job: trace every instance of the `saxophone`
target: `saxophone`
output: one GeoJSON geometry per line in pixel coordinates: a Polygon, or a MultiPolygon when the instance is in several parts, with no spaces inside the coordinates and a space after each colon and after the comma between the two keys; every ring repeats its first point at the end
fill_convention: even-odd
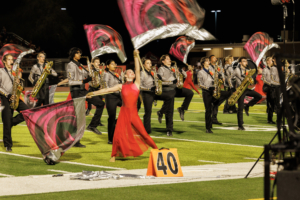
{"type": "Polygon", "coordinates": [[[229,97],[228,102],[229,106],[233,106],[240,97],[248,87],[251,83],[253,80],[252,77],[256,72],[256,69],[251,69],[248,73],[248,74],[244,79],[241,84],[231,96],[229,97]],[[251,80],[252,78],[252,81],[251,80]]]}
{"type": "Polygon", "coordinates": [[[157,76],[156,66],[153,66],[152,69],[154,73],[154,78],[155,88],[156,86],[155,90],[155,94],[157,95],[161,95],[162,93],[162,80],[159,80],[157,76]]]}
{"type": "Polygon", "coordinates": [[[180,89],[183,88],[183,77],[182,72],[181,74],[178,70],[176,61],[172,61],[172,63],[174,63],[175,72],[175,76],[177,80],[176,86],[178,86],[176,87],[180,89]]]}
{"type": "Polygon", "coordinates": [[[50,73],[50,71],[53,65],[53,64],[52,60],[51,62],[47,62],[47,63],[43,72],[37,81],[37,82],[34,87],[31,94],[32,97],[36,97],[36,96],[40,90],[45,81],[47,77],[50,73]]]}
{"type": "Polygon", "coordinates": [[[216,65],[214,67],[215,71],[214,76],[214,86],[215,88],[213,92],[213,96],[215,99],[219,99],[221,95],[221,85],[218,72],[219,61],[217,61],[216,65]]]}
{"type": "Polygon", "coordinates": [[[18,75],[19,71],[19,63],[20,63],[22,58],[26,55],[34,52],[34,50],[30,49],[30,50],[23,52],[20,54],[14,63],[12,71],[14,74],[13,88],[12,92],[12,96],[14,96],[14,98],[10,103],[10,107],[15,110],[18,108],[19,104],[20,95],[22,92],[24,88],[22,86],[20,82],[20,79],[18,75]]]}

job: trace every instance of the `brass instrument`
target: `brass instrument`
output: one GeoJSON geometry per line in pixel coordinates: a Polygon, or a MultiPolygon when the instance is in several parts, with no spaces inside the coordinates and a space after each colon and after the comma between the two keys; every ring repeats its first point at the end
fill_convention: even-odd
{"type": "Polygon", "coordinates": [[[172,63],[174,63],[175,72],[175,76],[177,80],[176,87],[180,89],[183,88],[183,74],[178,71],[177,65],[176,61],[172,61],[172,63]]]}
{"type": "Polygon", "coordinates": [[[215,71],[214,76],[214,86],[215,88],[213,92],[213,96],[215,99],[219,99],[221,95],[221,86],[222,82],[220,82],[221,80],[219,78],[218,68],[219,64],[219,59],[214,67],[215,71]]]}
{"type": "Polygon", "coordinates": [[[14,98],[10,103],[10,107],[14,110],[16,110],[18,108],[19,104],[20,94],[22,93],[23,89],[24,89],[20,83],[20,79],[18,75],[19,69],[19,65],[18,63],[17,69],[14,71],[12,72],[15,74],[13,83],[13,87],[12,96],[14,96],[14,98]]]}
{"type": "Polygon", "coordinates": [[[105,67],[105,63],[101,63],[100,66],[102,66],[102,68],[98,67],[101,69],[99,71],[100,75],[100,80],[101,78],[100,83],[101,89],[103,89],[107,88],[107,85],[105,81],[104,80],[105,67]]]}
{"type": "Polygon", "coordinates": [[[253,83],[254,81],[252,77],[256,72],[256,69],[251,69],[248,73],[248,74],[244,79],[241,84],[237,89],[236,87],[236,91],[229,97],[228,102],[229,106],[233,106],[244,92],[248,87],[251,83],[251,82],[253,83]]]}
{"type": "Polygon", "coordinates": [[[47,62],[47,63],[43,72],[37,81],[32,91],[31,95],[32,97],[36,97],[36,96],[40,90],[45,81],[47,77],[51,72],[50,71],[53,65],[53,64],[52,60],[51,62],[47,62]]]}
{"type": "Polygon", "coordinates": [[[30,49],[30,50],[23,52],[20,54],[14,63],[12,71],[12,73],[14,73],[13,87],[11,95],[15,97],[14,98],[10,103],[10,107],[15,110],[18,108],[19,104],[19,102],[20,96],[24,88],[23,87],[21,82],[20,81],[21,77],[20,79],[18,75],[19,71],[19,63],[20,63],[22,58],[26,55],[34,52],[34,50],[30,49]]]}
{"type": "Polygon", "coordinates": [[[154,78],[155,88],[156,86],[155,90],[155,94],[157,95],[161,95],[162,93],[162,80],[158,79],[157,73],[156,66],[153,66],[151,67],[153,72],[154,72],[154,78]]]}

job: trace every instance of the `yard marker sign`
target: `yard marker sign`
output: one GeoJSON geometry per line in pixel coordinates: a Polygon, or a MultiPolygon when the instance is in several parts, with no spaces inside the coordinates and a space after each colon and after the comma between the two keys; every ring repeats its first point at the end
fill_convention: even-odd
{"type": "Polygon", "coordinates": [[[148,165],[147,176],[166,177],[183,177],[183,175],[176,148],[173,148],[169,149],[152,149],[150,153],[149,161],[148,165]]]}

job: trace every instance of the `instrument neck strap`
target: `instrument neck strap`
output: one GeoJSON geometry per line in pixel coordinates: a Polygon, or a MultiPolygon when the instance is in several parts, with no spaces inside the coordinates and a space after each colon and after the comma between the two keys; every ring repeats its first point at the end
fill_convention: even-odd
{"type": "Polygon", "coordinates": [[[74,60],[71,61],[76,64],[78,68],[81,67],[84,71],[88,72],[83,66],[82,64],[74,60]]]}
{"type": "Polygon", "coordinates": [[[107,71],[114,76],[116,78],[118,78],[116,79],[120,82],[118,83],[122,83],[122,81],[115,75],[116,74],[110,71],[107,71]]]}
{"type": "Polygon", "coordinates": [[[213,80],[214,78],[210,73],[209,69],[205,69],[203,66],[203,69],[206,73],[212,77],[213,80]]]}
{"type": "Polygon", "coordinates": [[[12,74],[11,76],[7,69],[8,68],[4,67],[6,72],[7,72],[7,73],[9,77],[13,84],[12,74]]]}
{"type": "Polygon", "coordinates": [[[41,73],[42,75],[43,69],[44,69],[46,64],[44,63],[43,62],[42,69],[41,71],[41,66],[38,62],[37,65],[37,66],[41,73]]]}

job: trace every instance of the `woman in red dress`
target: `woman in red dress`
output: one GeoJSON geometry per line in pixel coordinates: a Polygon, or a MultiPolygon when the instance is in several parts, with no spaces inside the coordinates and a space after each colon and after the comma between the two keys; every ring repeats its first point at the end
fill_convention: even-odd
{"type": "Polygon", "coordinates": [[[188,65],[188,71],[186,72],[187,76],[184,82],[183,87],[187,89],[189,89],[193,88],[200,96],[202,99],[202,96],[195,86],[193,82],[193,75],[194,67],[190,65],[188,65]]]}
{"type": "Polygon", "coordinates": [[[121,92],[123,103],[118,118],[114,134],[113,144],[111,157],[110,162],[115,162],[115,157],[123,157],[132,156],[136,157],[142,155],[146,150],[147,152],[149,146],[155,149],[157,149],[156,145],[150,136],[148,135],[140,118],[138,115],[137,106],[137,101],[139,96],[140,78],[140,67],[138,58],[139,50],[134,50],[135,73],[131,70],[126,70],[125,75],[127,82],[124,84],[119,84],[111,88],[104,89],[87,94],[87,98],[91,98],[92,95],[100,95],[117,91],[121,92]],[[134,78],[135,82],[133,83],[134,78]]]}

